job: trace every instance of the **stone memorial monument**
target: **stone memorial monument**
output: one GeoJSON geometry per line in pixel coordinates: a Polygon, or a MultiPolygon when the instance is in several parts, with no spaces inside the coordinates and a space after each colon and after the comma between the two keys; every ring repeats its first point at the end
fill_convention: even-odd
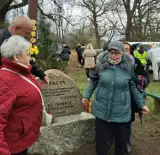
{"type": "Polygon", "coordinates": [[[52,70],[48,70],[44,73],[49,77],[50,81],[50,84],[46,86],[45,87],[42,93],[43,94],[45,106],[47,111],[57,116],[61,116],[75,114],[81,113],[83,111],[81,101],[81,95],[79,89],[74,81],[68,76],[59,70],[51,69],[52,70]]]}
{"type": "Polygon", "coordinates": [[[92,150],[91,151],[95,152],[94,148],[95,140],[95,131],[94,116],[88,113],[84,112],[82,107],[81,100],[81,95],[79,90],[75,82],[69,77],[59,70],[52,69],[45,72],[48,76],[50,80],[50,84],[44,88],[43,92],[43,96],[45,104],[46,110],[56,115],[55,122],[49,126],[41,127],[41,131],[40,136],[37,142],[28,150],[31,155],[36,155],[34,154],[43,155],[73,155],[77,153],[82,151],[85,146],[90,146],[86,149],[92,150]]]}

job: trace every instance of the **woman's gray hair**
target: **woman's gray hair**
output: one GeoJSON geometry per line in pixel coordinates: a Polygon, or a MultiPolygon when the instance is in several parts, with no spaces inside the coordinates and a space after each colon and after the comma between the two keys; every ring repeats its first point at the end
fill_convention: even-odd
{"type": "Polygon", "coordinates": [[[30,50],[31,44],[31,43],[24,38],[20,36],[16,35],[14,35],[9,38],[10,39],[5,40],[1,46],[0,50],[1,52],[2,57],[4,57],[11,60],[12,58],[13,60],[13,56],[16,55],[21,55],[26,52],[30,50]]]}

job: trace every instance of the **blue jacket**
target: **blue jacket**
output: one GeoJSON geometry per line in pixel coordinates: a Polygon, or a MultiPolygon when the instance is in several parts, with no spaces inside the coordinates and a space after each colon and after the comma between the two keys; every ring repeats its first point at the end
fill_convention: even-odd
{"type": "Polygon", "coordinates": [[[64,47],[62,52],[61,55],[62,60],[69,60],[69,56],[71,53],[70,49],[67,45],[66,47],[64,47]]]}
{"type": "Polygon", "coordinates": [[[96,71],[90,73],[91,80],[89,82],[88,87],[84,95],[84,98],[89,99],[91,98],[92,94],[95,89],[95,94],[93,106],[93,114],[98,118],[104,120],[108,122],[115,122],[120,123],[127,122],[131,121],[131,97],[132,97],[135,103],[140,108],[145,105],[145,100],[143,96],[136,87],[135,83],[134,82],[134,61],[133,57],[126,54],[124,54],[124,55],[121,62],[117,65],[113,65],[108,62],[108,58],[107,53],[103,53],[99,59],[97,66],[96,71]]]}

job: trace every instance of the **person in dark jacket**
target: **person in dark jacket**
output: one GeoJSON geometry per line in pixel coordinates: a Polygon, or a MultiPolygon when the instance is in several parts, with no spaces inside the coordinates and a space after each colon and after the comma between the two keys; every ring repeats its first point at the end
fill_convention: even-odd
{"type": "Polygon", "coordinates": [[[40,132],[40,125],[49,125],[52,123],[53,119],[52,115],[48,114],[45,109],[42,95],[41,93],[42,89],[39,83],[30,72],[32,67],[29,62],[30,58],[30,52],[29,52],[31,44],[26,40],[23,37],[14,35],[12,36],[2,44],[1,49],[2,61],[2,65],[0,69],[0,95],[1,93],[0,102],[0,155],[27,155],[27,149],[38,139],[40,132]]]}
{"type": "Polygon", "coordinates": [[[84,65],[84,61],[83,56],[82,56],[85,49],[85,47],[80,44],[78,44],[76,48],[76,50],[78,58],[79,67],[82,67],[84,65]]]}
{"type": "MultiPolygon", "coordinates": [[[[13,35],[19,35],[27,39],[30,39],[31,31],[32,33],[34,23],[32,21],[29,17],[25,16],[17,16],[12,22],[10,26],[9,27],[5,29],[1,29],[0,32],[0,47],[4,41],[5,40],[12,36],[13,35]]],[[[37,77],[39,77],[44,83],[48,83],[49,81],[48,77],[45,75],[44,71],[41,70],[36,64],[33,60],[30,60],[30,62],[32,66],[32,68],[31,73],[37,77]]],[[[1,63],[1,59],[0,57],[0,61],[1,63]]]]}
{"type": "Polygon", "coordinates": [[[95,127],[96,125],[96,151],[97,155],[108,155],[108,151],[111,145],[113,138],[115,138],[115,155],[124,155],[125,151],[125,148],[127,140],[128,126],[131,120],[131,98],[134,98],[136,105],[144,112],[149,112],[148,106],[145,106],[145,101],[143,96],[138,90],[135,85],[134,78],[134,60],[132,56],[125,53],[124,46],[122,42],[118,41],[111,41],[108,47],[108,52],[104,52],[99,59],[98,63],[96,65],[96,70],[90,73],[90,78],[87,89],[83,97],[82,102],[83,104],[88,103],[95,89],[95,93],[93,105],[93,114],[96,118],[95,127]]]}
{"type": "Polygon", "coordinates": [[[68,45],[63,45],[63,50],[62,48],[61,57],[63,61],[64,59],[67,63],[69,61],[69,57],[71,53],[70,48],[68,45]]]}
{"type": "MultiPolygon", "coordinates": [[[[135,63],[134,71],[136,75],[136,79],[135,80],[137,87],[139,90],[140,92],[141,90],[143,94],[145,92],[143,92],[145,88],[149,85],[149,81],[150,82],[148,73],[145,71],[143,66],[141,62],[138,58],[134,57],[135,63]]],[[[137,108],[133,102],[132,105],[132,116],[131,123],[128,124],[128,139],[126,145],[126,153],[130,153],[131,151],[131,139],[130,141],[131,135],[131,125],[132,123],[135,119],[135,113],[139,112],[139,116],[140,114],[141,116],[140,109],[137,108]]],[[[129,43],[127,42],[123,42],[125,50],[127,53],[133,56],[133,52],[131,51],[131,47],[129,43]]]]}
{"type": "Polygon", "coordinates": [[[66,71],[66,69],[68,65],[68,63],[70,56],[71,53],[70,48],[68,45],[63,45],[62,51],[60,55],[61,60],[63,61],[63,65],[61,66],[63,71],[66,71]]]}

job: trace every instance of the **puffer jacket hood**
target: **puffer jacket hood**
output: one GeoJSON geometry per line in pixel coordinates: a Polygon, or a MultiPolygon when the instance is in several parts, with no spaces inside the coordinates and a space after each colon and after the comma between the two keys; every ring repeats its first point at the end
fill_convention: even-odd
{"type": "Polygon", "coordinates": [[[112,49],[114,49],[120,51],[124,53],[125,52],[124,45],[121,41],[113,41],[109,43],[108,47],[108,51],[112,49]]]}
{"type": "MultiPolygon", "coordinates": [[[[120,63],[116,65],[118,65],[122,70],[128,71],[132,71],[131,70],[134,66],[135,62],[133,56],[126,53],[124,53],[124,56],[123,54],[122,59],[120,63]]],[[[109,63],[108,58],[108,52],[105,52],[99,56],[97,62],[97,69],[99,70],[103,70],[109,68],[111,68],[109,67],[113,65],[109,63]]]]}

